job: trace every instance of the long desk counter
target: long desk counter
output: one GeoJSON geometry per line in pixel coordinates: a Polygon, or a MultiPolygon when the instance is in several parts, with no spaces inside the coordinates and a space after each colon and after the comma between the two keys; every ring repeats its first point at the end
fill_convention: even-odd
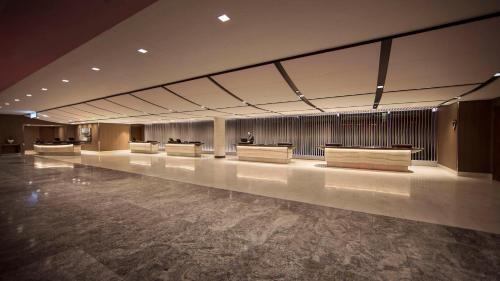
{"type": "Polygon", "coordinates": [[[408,168],[411,164],[411,154],[421,151],[421,149],[401,148],[362,147],[330,147],[323,147],[325,152],[325,158],[328,167],[356,168],[361,169],[387,170],[392,171],[408,171],[408,168]]]}
{"type": "Polygon", "coordinates": [[[180,156],[197,157],[201,157],[202,148],[201,147],[202,143],[169,143],[165,144],[165,150],[168,156],[180,156]]]}
{"type": "Polygon", "coordinates": [[[157,142],[131,142],[130,141],[129,146],[131,153],[146,153],[153,154],[158,153],[159,149],[159,143],[157,142]]]}
{"type": "Polygon", "coordinates": [[[34,150],[36,154],[43,155],[55,155],[60,156],[69,155],[67,156],[74,155],[80,155],[81,153],[81,145],[79,144],[34,144],[34,150]]]}
{"type": "Polygon", "coordinates": [[[271,145],[249,144],[240,144],[236,147],[237,152],[238,160],[247,161],[263,162],[276,163],[290,163],[293,153],[294,146],[289,145],[285,146],[277,145],[271,145]]]}

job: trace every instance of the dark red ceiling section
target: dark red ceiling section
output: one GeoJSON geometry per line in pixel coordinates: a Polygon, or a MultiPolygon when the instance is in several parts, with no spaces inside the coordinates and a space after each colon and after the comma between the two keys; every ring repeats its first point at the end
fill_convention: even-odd
{"type": "Polygon", "coordinates": [[[158,0],[35,0],[0,0],[0,92],[34,72],[127,18],[158,0]]]}

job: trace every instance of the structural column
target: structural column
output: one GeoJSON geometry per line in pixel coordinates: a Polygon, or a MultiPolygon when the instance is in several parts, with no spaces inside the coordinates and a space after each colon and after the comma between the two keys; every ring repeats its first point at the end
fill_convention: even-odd
{"type": "Polygon", "coordinates": [[[215,158],[224,158],[225,156],[225,119],[223,118],[218,117],[214,117],[214,132],[213,136],[214,140],[214,154],[215,158]]]}

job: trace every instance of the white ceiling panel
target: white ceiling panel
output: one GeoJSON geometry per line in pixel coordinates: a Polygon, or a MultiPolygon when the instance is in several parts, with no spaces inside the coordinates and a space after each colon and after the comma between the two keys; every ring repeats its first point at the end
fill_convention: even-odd
{"type": "Polygon", "coordinates": [[[83,116],[85,118],[91,119],[95,119],[106,118],[106,116],[101,115],[90,112],[80,110],[80,109],[73,107],[75,106],[70,106],[68,107],[64,107],[62,110],[66,111],[79,116],[83,116]]]}
{"type": "Polygon", "coordinates": [[[194,115],[182,113],[171,113],[169,114],[161,114],[161,118],[174,119],[181,119],[190,118],[194,117],[194,115]]]}
{"type": "Polygon", "coordinates": [[[496,98],[500,97],[500,78],[495,80],[492,84],[490,84],[483,88],[470,94],[465,96],[461,99],[462,101],[479,100],[487,100],[496,98]]]}
{"type": "Polygon", "coordinates": [[[280,112],[284,115],[300,115],[311,114],[320,113],[322,112],[316,109],[311,109],[309,110],[302,110],[296,111],[280,112]]]}
{"type": "Polygon", "coordinates": [[[207,78],[203,78],[181,83],[170,85],[167,88],[184,97],[201,105],[211,108],[216,108],[238,106],[242,104],[239,100],[233,97],[222,90],[207,78]]]}
{"type": "Polygon", "coordinates": [[[386,81],[385,90],[396,90],[464,84],[482,82],[488,79],[500,69],[500,38],[499,34],[500,26],[500,18],[491,19],[460,26],[418,34],[393,40],[392,45],[390,59],[386,81]]]}
{"type": "Polygon", "coordinates": [[[283,62],[283,66],[300,91],[309,99],[315,98],[370,93],[375,91],[377,82],[380,50],[380,43],[370,44],[301,58],[283,62]]]}
{"type": "Polygon", "coordinates": [[[394,103],[396,104],[391,104],[379,105],[378,108],[379,110],[390,109],[401,109],[412,108],[431,107],[437,107],[440,103],[441,105],[442,101],[429,101],[425,102],[420,102],[404,103],[400,104],[394,103]]]}
{"type": "Polygon", "coordinates": [[[295,101],[297,97],[290,88],[274,65],[271,64],[233,72],[212,77],[223,86],[234,94],[246,101],[252,104],[259,104],[291,101],[295,101]]]}
{"type": "Polygon", "coordinates": [[[131,109],[132,108],[125,107],[111,102],[107,100],[96,100],[98,101],[94,101],[88,102],[88,104],[107,110],[119,113],[125,115],[129,116],[140,115],[144,115],[143,111],[131,109]]]}
{"type": "Polygon", "coordinates": [[[294,102],[290,102],[271,104],[265,105],[261,105],[258,107],[268,110],[279,112],[285,112],[303,110],[308,110],[313,109],[313,108],[302,101],[298,101],[294,102]]]}
{"type": "Polygon", "coordinates": [[[173,94],[161,88],[156,88],[150,90],[134,93],[134,95],[148,101],[173,110],[176,111],[191,111],[200,109],[200,107],[173,94]]]}
{"type": "MultiPolygon", "coordinates": [[[[270,112],[266,112],[264,113],[248,114],[247,115],[248,117],[253,118],[265,117],[276,116],[282,116],[282,114],[274,113],[270,112]]],[[[231,118],[233,118],[232,116],[231,118]]]]}
{"type": "Polygon", "coordinates": [[[121,105],[123,105],[130,108],[133,108],[142,112],[155,114],[171,112],[169,110],[160,106],[154,105],[152,104],[135,97],[131,95],[123,95],[121,96],[114,97],[107,99],[112,101],[121,105]]]}
{"type": "Polygon", "coordinates": [[[368,94],[364,95],[357,95],[340,97],[311,100],[313,104],[322,109],[329,108],[340,108],[344,107],[363,106],[372,106],[374,102],[375,96],[374,94],[368,94]]]}
{"type": "Polygon", "coordinates": [[[232,114],[230,114],[221,112],[210,110],[205,110],[203,111],[198,111],[186,112],[187,114],[197,117],[203,116],[204,117],[211,117],[228,116],[232,114]]]}
{"type": "Polygon", "coordinates": [[[406,91],[398,92],[389,92],[383,93],[380,104],[409,103],[421,102],[430,101],[444,101],[453,98],[462,94],[474,88],[476,86],[461,86],[459,87],[451,87],[431,89],[417,90],[406,91]]]}
{"type": "MultiPolygon", "coordinates": [[[[73,112],[72,112],[66,107],[64,108],[62,108],[49,111],[54,113],[52,114],[55,115],[63,117],[66,117],[78,120],[85,120],[89,119],[89,117],[84,115],[73,112]]],[[[45,111],[44,113],[48,115],[45,111]]]]}
{"type": "Polygon", "coordinates": [[[86,118],[65,112],[58,109],[54,109],[52,110],[46,111],[39,113],[39,115],[43,115],[41,114],[47,115],[51,118],[55,118],[63,120],[65,119],[70,120],[84,120],[88,119],[86,118]]]}
{"type": "Polygon", "coordinates": [[[46,120],[50,119],[49,120],[57,122],[68,122],[77,120],[79,119],[75,119],[75,117],[70,115],[60,114],[62,113],[56,110],[49,110],[51,111],[47,111],[39,113],[38,115],[40,118],[41,119],[46,120]]]}
{"type": "Polygon", "coordinates": [[[240,107],[236,107],[220,109],[217,111],[225,112],[231,114],[252,114],[265,113],[266,111],[254,107],[248,106],[242,106],[240,107]]]}
{"type": "Polygon", "coordinates": [[[86,104],[79,104],[77,105],[72,106],[77,109],[83,110],[87,112],[91,112],[100,115],[110,117],[116,117],[121,115],[118,113],[105,110],[86,104]]]}
{"type": "Polygon", "coordinates": [[[334,108],[328,109],[324,109],[325,112],[340,112],[338,113],[345,112],[357,112],[362,111],[364,112],[373,110],[373,106],[352,106],[352,107],[334,108]]]}

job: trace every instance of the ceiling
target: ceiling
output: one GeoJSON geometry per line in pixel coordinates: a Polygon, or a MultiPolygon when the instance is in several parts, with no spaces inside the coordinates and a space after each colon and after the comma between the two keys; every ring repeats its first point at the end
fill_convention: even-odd
{"type": "Polygon", "coordinates": [[[0,4],[0,38],[8,38],[8,40],[2,40],[2,51],[0,55],[0,92],[79,46],[154,2],[157,0],[97,0],[75,1],[58,0],[44,1],[16,0],[2,0],[0,4]]]}
{"type": "MultiPolygon", "coordinates": [[[[382,2],[366,1],[337,2],[333,1],[187,1],[158,1],[39,70],[0,93],[0,112],[20,114],[35,111],[44,119],[61,123],[84,122],[144,123],[188,119],[204,119],[217,116],[231,118],[372,110],[379,80],[386,77],[378,109],[436,106],[479,87],[500,70],[500,35],[500,18],[497,14],[477,20],[433,28],[439,25],[499,12],[499,1],[482,1],[471,5],[469,1],[393,1],[382,2]],[[383,60],[380,39],[391,40],[389,56],[383,60]],[[232,19],[224,24],[216,19],[220,14],[226,14],[232,19]],[[149,50],[146,54],[137,53],[140,48],[149,50]],[[92,71],[91,67],[98,67],[101,71],[92,71]],[[387,70],[380,66],[385,63],[387,70]],[[422,29],[426,32],[413,32],[422,29]]],[[[493,98],[499,96],[497,81],[490,81],[489,85],[464,97],[464,100],[493,98]]]]}

